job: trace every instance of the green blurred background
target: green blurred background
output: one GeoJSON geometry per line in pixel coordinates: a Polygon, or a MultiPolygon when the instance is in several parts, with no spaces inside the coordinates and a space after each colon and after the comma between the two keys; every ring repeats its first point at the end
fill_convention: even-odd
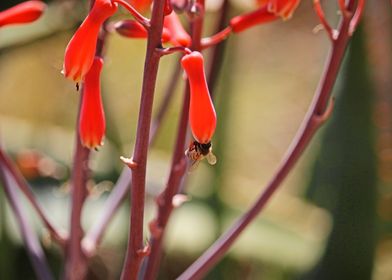
{"type": "MultiPolygon", "coordinates": [[[[336,107],[332,118],[317,136],[298,164],[257,220],[245,231],[224,260],[205,279],[392,279],[392,114],[391,8],[389,1],[368,3],[364,25],[355,36],[335,87],[336,107]]],[[[249,207],[273,173],[301,123],[317,85],[329,48],[328,38],[323,31],[315,33],[314,29],[319,23],[310,1],[303,1],[292,20],[264,25],[231,37],[226,46],[222,71],[214,91],[218,118],[217,132],[213,142],[219,163],[212,167],[204,163],[189,176],[187,189],[192,199],[176,210],[171,219],[166,237],[160,279],[174,279],[214,241],[218,235],[249,207]]],[[[69,205],[68,182],[74,144],[74,131],[79,97],[74,84],[60,75],[64,50],[74,30],[86,13],[87,3],[75,1],[51,1],[46,15],[32,25],[7,27],[0,30],[0,141],[7,151],[12,155],[31,184],[38,199],[57,226],[68,229],[69,205]]],[[[90,195],[83,212],[83,223],[86,229],[98,218],[106,198],[123,168],[118,156],[131,154],[133,148],[138,111],[146,41],[126,39],[114,34],[108,37],[106,59],[102,78],[104,103],[107,119],[107,134],[103,148],[93,154],[91,165],[93,172],[90,195]]],[[[155,145],[149,151],[146,223],[155,215],[154,197],[163,189],[169,169],[184,84],[181,80],[155,145]]],[[[11,211],[1,189],[0,194],[0,279],[35,279],[11,211]]],[[[96,257],[90,263],[89,279],[118,279],[125,250],[128,225],[128,206],[126,202],[114,218],[96,257]]],[[[45,231],[26,200],[25,206],[38,233],[42,238],[48,258],[57,276],[62,272],[62,255],[58,247],[45,238],[45,231]]],[[[178,60],[176,56],[162,58],[157,86],[155,110],[161,101],[169,78],[178,60]]],[[[205,34],[210,35],[218,12],[213,1],[207,0],[211,7],[207,15],[205,34]]],[[[335,1],[324,1],[326,12],[334,25],[339,18],[335,1]]],[[[231,13],[235,15],[247,9],[247,2],[231,1],[231,13]]],[[[1,1],[1,10],[11,6],[17,1],[1,1]]],[[[122,10],[117,17],[128,16],[122,10]]]]}

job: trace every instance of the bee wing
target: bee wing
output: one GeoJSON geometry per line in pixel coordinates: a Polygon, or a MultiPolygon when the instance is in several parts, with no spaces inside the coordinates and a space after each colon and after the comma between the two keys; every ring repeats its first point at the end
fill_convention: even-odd
{"type": "Polygon", "coordinates": [[[188,172],[192,172],[196,170],[199,165],[202,158],[195,160],[193,160],[188,170],[188,172]]]}
{"type": "Polygon", "coordinates": [[[215,155],[211,152],[209,152],[206,157],[209,164],[211,165],[215,165],[217,161],[217,159],[215,155]]]}

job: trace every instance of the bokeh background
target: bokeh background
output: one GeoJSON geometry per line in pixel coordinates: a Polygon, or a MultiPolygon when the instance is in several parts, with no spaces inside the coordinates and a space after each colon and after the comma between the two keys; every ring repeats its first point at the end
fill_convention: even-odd
{"type": "MultiPolygon", "coordinates": [[[[352,43],[334,90],[336,105],[333,117],[312,142],[295,168],[258,218],[242,235],[227,255],[205,279],[392,279],[392,117],[392,79],[392,22],[390,1],[369,1],[363,24],[352,43]]],[[[166,237],[160,279],[174,279],[194,260],[240,215],[250,206],[274,172],[303,119],[319,80],[330,46],[327,36],[323,31],[316,32],[319,22],[313,10],[311,1],[302,1],[292,20],[257,27],[229,38],[225,49],[224,62],[214,93],[218,117],[218,128],[213,143],[218,162],[213,168],[204,163],[188,176],[186,189],[192,199],[176,210],[171,219],[166,237]]],[[[57,226],[67,229],[70,214],[68,184],[73,154],[78,97],[74,84],[61,75],[64,50],[75,29],[86,14],[88,4],[83,1],[59,0],[48,2],[49,10],[39,21],[27,26],[13,26],[0,29],[0,143],[12,156],[25,176],[29,180],[38,199],[57,226]]],[[[104,106],[107,118],[107,133],[104,146],[92,156],[93,177],[89,185],[90,193],[83,212],[83,224],[87,230],[99,216],[102,208],[123,167],[118,157],[132,153],[135,137],[146,41],[132,40],[113,34],[108,37],[106,59],[102,77],[104,106]]],[[[175,99],[171,104],[158,138],[149,152],[146,223],[155,215],[155,197],[164,186],[169,170],[184,85],[181,79],[176,88],[175,99]]],[[[35,279],[13,216],[2,190],[0,190],[0,279],[35,279]]],[[[113,219],[102,245],[90,264],[89,279],[118,279],[126,246],[129,206],[126,201],[113,219]]],[[[52,267],[58,276],[62,270],[62,255],[58,247],[45,237],[46,233],[26,200],[25,207],[37,232],[41,236],[52,267]]],[[[161,101],[170,76],[179,61],[177,56],[162,58],[157,86],[155,110],[161,101]]],[[[219,3],[207,0],[209,6],[204,35],[210,35],[219,11],[219,3]]],[[[339,17],[336,1],[324,1],[323,5],[332,24],[337,24],[339,17]]],[[[236,0],[230,3],[230,13],[236,15],[250,8],[252,2],[236,0]]],[[[0,6],[1,11],[19,1],[2,0],[0,6]]],[[[128,17],[123,10],[116,17],[128,17]]]]}

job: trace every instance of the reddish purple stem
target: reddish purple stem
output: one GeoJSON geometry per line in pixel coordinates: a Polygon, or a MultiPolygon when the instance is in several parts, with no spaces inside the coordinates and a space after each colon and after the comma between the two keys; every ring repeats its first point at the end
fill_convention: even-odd
{"type": "Polygon", "coordinates": [[[19,226],[22,237],[26,246],[27,252],[31,262],[34,270],[38,279],[47,280],[54,279],[51,273],[45,256],[37,235],[37,234],[29,224],[28,222],[29,218],[25,214],[20,198],[16,192],[17,186],[15,179],[7,168],[2,161],[0,164],[0,179],[4,189],[7,198],[15,216],[17,222],[19,226]]]}
{"type": "Polygon", "coordinates": [[[157,50],[161,45],[161,39],[163,24],[165,0],[154,0],[151,21],[151,28],[149,29],[146,55],[142,90],[136,139],[132,160],[134,163],[132,171],[131,205],[130,226],[127,251],[123,269],[121,279],[126,280],[136,280],[142,259],[146,254],[143,242],[143,229],[146,169],[147,157],[149,142],[149,135],[154,94],[160,56],[157,50]]]}
{"type": "MultiPolygon", "coordinates": [[[[254,220],[278,188],[289,172],[290,172],[317,130],[327,119],[332,111],[333,101],[327,108],[327,104],[348,44],[350,37],[349,27],[350,27],[351,18],[344,17],[339,28],[339,35],[333,43],[332,49],[327,60],[325,69],[317,90],[304,120],[276,172],[264,190],[256,201],[247,212],[232,225],[229,229],[182,274],[177,279],[181,280],[200,279],[220,260],[233,244],[246,227],[254,220]]],[[[350,0],[347,7],[349,11],[353,11],[356,4],[356,0],[350,0]]]]}

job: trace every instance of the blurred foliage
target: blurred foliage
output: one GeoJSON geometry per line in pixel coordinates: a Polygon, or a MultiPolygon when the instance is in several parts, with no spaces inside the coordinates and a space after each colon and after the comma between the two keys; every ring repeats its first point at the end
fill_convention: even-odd
{"type": "Polygon", "coordinates": [[[375,142],[374,126],[372,117],[374,105],[374,91],[369,79],[367,56],[364,41],[364,32],[360,27],[353,37],[345,66],[340,76],[339,91],[333,116],[329,122],[321,141],[321,148],[312,174],[308,194],[313,201],[329,210],[333,215],[333,226],[324,255],[316,269],[308,279],[371,279],[375,246],[376,221],[377,177],[377,169],[374,146],[375,142]]]}

